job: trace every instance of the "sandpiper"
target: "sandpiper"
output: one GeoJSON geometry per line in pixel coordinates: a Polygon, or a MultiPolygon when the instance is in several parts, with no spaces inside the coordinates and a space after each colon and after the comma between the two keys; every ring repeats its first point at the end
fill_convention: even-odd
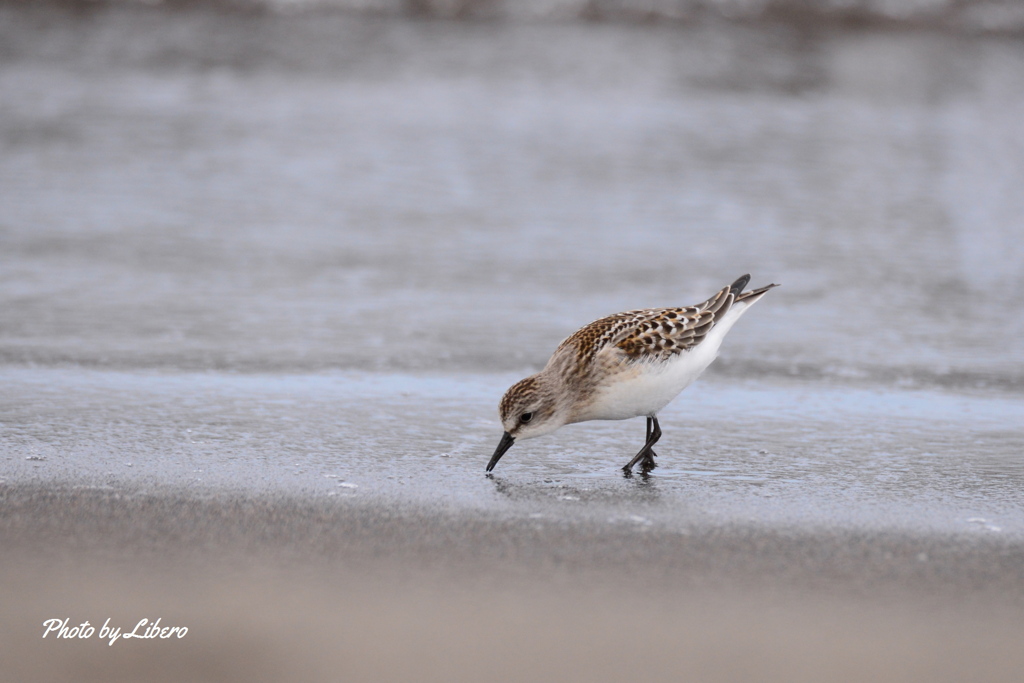
{"type": "Polygon", "coordinates": [[[744,275],[703,303],[687,307],[633,310],[602,318],[579,329],[559,345],[542,371],[516,383],[505,393],[498,407],[505,432],[485,470],[489,473],[517,439],[534,438],[554,431],[563,425],[591,420],[614,420],[647,416],[647,437],[644,445],[623,469],[629,475],[638,462],[644,474],[655,467],[653,447],[662,434],[656,414],[690,384],[712,363],[727,332],[746,310],[776,284],[743,292],[751,276],[744,275]]]}

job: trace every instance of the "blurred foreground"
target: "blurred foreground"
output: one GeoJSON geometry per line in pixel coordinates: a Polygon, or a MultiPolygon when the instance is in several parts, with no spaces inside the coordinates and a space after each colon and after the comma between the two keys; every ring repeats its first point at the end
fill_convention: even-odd
{"type": "Polygon", "coordinates": [[[160,497],[88,490],[4,490],[0,532],[7,552],[1,576],[7,594],[0,633],[7,680],[152,681],[623,680],[678,681],[680,677],[714,681],[1016,681],[1023,669],[1022,548],[997,542],[855,534],[836,536],[736,528],[669,535],[566,519],[544,521],[355,505],[327,506],[289,499],[160,497]],[[55,618],[128,626],[144,618],[190,629],[182,640],[123,641],[41,639],[43,620],[55,618]]]}

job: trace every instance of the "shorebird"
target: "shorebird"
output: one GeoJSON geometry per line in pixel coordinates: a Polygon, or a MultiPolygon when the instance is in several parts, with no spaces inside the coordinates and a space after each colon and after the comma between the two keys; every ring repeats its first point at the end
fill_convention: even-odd
{"type": "Polygon", "coordinates": [[[716,359],[723,338],[744,312],[776,284],[743,292],[751,276],[744,275],[703,303],[686,307],[633,310],[602,318],[579,329],[559,345],[542,371],[516,383],[505,393],[499,404],[500,418],[505,431],[485,470],[490,473],[504,454],[518,440],[546,435],[567,424],[593,420],[615,420],[647,416],[647,435],[643,447],[622,469],[628,476],[638,462],[644,474],[656,466],[653,447],[662,435],[656,414],[688,386],[716,359]]]}

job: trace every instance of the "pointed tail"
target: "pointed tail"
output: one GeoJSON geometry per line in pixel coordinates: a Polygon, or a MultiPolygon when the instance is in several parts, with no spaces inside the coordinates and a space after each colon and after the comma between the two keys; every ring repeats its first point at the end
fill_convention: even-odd
{"type": "Polygon", "coordinates": [[[735,296],[735,303],[741,302],[751,304],[756,301],[768,291],[773,288],[779,286],[778,284],[770,284],[760,288],[745,292],[742,291],[751,278],[748,273],[736,280],[730,287],[730,292],[735,296]]]}

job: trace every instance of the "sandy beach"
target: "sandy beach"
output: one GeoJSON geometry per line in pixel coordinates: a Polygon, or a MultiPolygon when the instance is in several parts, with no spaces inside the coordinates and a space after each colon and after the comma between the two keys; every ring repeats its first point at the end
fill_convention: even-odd
{"type": "Polygon", "coordinates": [[[654,3],[645,15],[628,3],[406,3],[234,4],[210,3],[0,3],[0,655],[4,681],[1021,681],[1024,676],[1024,243],[1020,238],[1024,176],[1024,62],[1019,15],[998,2],[850,3],[829,10],[788,3],[654,3]],[[483,470],[502,433],[496,405],[510,384],[540,369],[562,338],[586,323],[619,310],[697,303],[748,271],[753,286],[782,283],[737,324],[709,372],[660,413],[659,466],[647,477],[620,472],[645,435],[643,420],[581,423],[512,447],[490,477],[483,470]]]}
{"type": "Polygon", "coordinates": [[[344,502],[318,505],[289,498],[181,496],[7,487],[3,492],[3,538],[7,556],[3,577],[7,595],[2,630],[11,680],[379,680],[620,680],[630,676],[657,681],[693,677],[705,680],[1016,680],[1024,663],[1020,649],[1024,545],[974,537],[910,537],[885,534],[806,532],[740,526],[696,528],[687,533],[598,524],[571,515],[545,520],[344,502]],[[142,617],[190,629],[180,641],[43,640],[43,621],[53,617],[134,627],[142,617]]]}

